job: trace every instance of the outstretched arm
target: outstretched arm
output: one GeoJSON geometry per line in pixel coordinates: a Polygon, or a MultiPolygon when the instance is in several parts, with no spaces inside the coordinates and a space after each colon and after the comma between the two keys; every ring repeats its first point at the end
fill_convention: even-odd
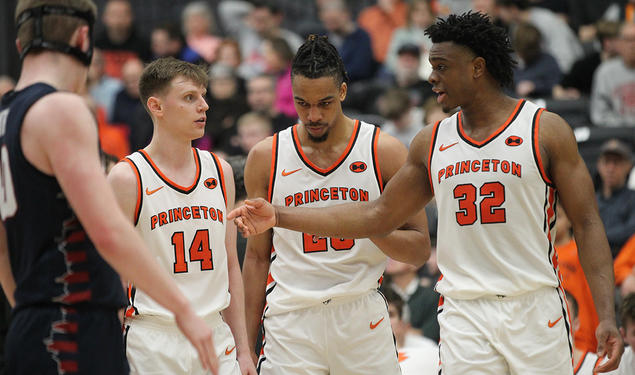
{"type": "Polygon", "coordinates": [[[245,205],[231,212],[228,218],[235,219],[239,229],[247,236],[263,232],[274,225],[293,230],[306,232],[327,237],[362,238],[385,235],[403,224],[416,213],[418,213],[431,198],[432,194],[427,173],[427,154],[431,131],[431,127],[427,127],[415,137],[410,147],[406,163],[388,183],[379,199],[369,202],[351,203],[319,208],[270,206],[265,200],[247,200],[245,205]]]}
{"type": "MultiPolygon", "coordinates": [[[[393,259],[420,267],[426,262],[430,255],[430,241],[425,210],[421,209],[420,211],[408,219],[406,223],[402,225],[397,229],[384,236],[374,236],[370,238],[380,249],[384,254],[393,259]]],[[[408,156],[408,152],[405,146],[397,139],[385,133],[380,133],[377,150],[381,173],[384,183],[388,183],[397,172],[405,163],[408,156]]]]}
{"type": "Polygon", "coordinates": [[[55,176],[74,211],[101,255],[125,279],[132,280],[152,298],[175,314],[176,323],[197,350],[203,367],[217,372],[217,361],[212,342],[212,331],[194,312],[190,305],[166,272],[162,271],[135,230],[119,208],[113,192],[109,187],[99,161],[96,123],[81,97],[72,94],[59,92],[51,94],[36,102],[26,115],[21,136],[22,147],[28,160],[44,173],[55,176]]]}
{"type": "MultiPolygon", "coordinates": [[[[256,370],[252,360],[250,348],[247,336],[245,320],[245,304],[243,283],[236,248],[236,228],[233,222],[229,221],[226,224],[226,235],[225,242],[227,254],[228,265],[229,287],[231,298],[230,304],[222,313],[223,317],[227,322],[232,332],[235,341],[237,358],[241,371],[242,375],[256,375],[256,370]]],[[[226,189],[227,201],[227,210],[233,209],[235,198],[235,186],[232,168],[226,161],[221,159],[226,189]]]]}
{"type": "Polygon", "coordinates": [[[596,332],[599,356],[608,356],[609,360],[597,367],[596,372],[608,372],[618,367],[623,350],[623,343],[615,323],[614,300],[614,283],[612,259],[602,222],[599,216],[591,179],[584,163],[578,152],[573,132],[567,123],[557,115],[544,111],[540,123],[540,139],[542,159],[548,162],[546,167],[557,189],[563,206],[572,223],[581,263],[590,287],[600,322],[596,332]]]}

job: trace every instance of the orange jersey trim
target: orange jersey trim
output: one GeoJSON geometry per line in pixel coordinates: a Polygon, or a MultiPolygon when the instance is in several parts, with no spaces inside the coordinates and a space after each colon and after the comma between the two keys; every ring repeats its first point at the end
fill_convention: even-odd
{"type": "Polygon", "coordinates": [[[433,126],[432,137],[430,141],[429,149],[428,154],[428,159],[427,163],[428,175],[431,192],[434,194],[434,189],[431,171],[431,163],[433,152],[435,145],[438,132],[438,127],[441,121],[437,121],[433,126]]]}
{"type": "Polygon", "coordinates": [[[193,190],[196,186],[200,178],[201,171],[199,158],[195,148],[192,148],[192,150],[196,166],[196,170],[195,177],[194,181],[191,186],[187,187],[182,186],[176,183],[169,178],[159,169],[145,150],[138,150],[144,156],[151,166],[156,173],[169,185],[177,190],[185,192],[189,192],[193,190]]]}
{"type": "Polygon", "coordinates": [[[272,202],[273,187],[275,179],[276,168],[277,160],[278,134],[278,133],[274,133],[272,140],[272,151],[271,158],[270,173],[268,191],[267,196],[268,202],[272,202]]]}
{"type": "Polygon", "coordinates": [[[384,188],[384,184],[381,173],[380,166],[378,160],[378,141],[380,132],[380,128],[376,126],[375,134],[373,138],[372,151],[375,166],[376,176],[378,181],[380,192],[381,193],[382,193],[384,188]]]}
{"type": "Polygon", "coordinates": [[[303,151],[298,135],[297,130],[298,125],[295,125],[292,129],[293,140],[299,153],[302,160],[313,169],[319,173],[326,174],[330,172],[334,169],[347,157],[355,142],[356,136],[357,136],[360,124],[359,125],[359,120],[355,120],[354,128],[348,143],[345,150],[340,156],[332,165],[325,169],[319,167],[310,161],[303,151]]]}
{"type": "Polygon", "coordinates": [[[512,121],[517,115],[524,102],[524,99],[519,99],[512,113],[502,125],[487,138],[483,141],[479,141],[475,140],[467,135],[463,129],[462,120],[462,110],[458,115],[458,126],[460,134],[464,139],[477,146],[482,146],[490,141],[504,131],[505,129],[512,121]]]}
{"type": "Polygon", "coordinates": [[[538,110],[535,116],[533,127],[533,141],[534,151],[539,170],[542,177],[545,182],[550,185],[553,185],[552,181],[549,178],[545,170],[542,160],[542,158],[539,146],[539,123],[541,115],[544,111],[544,107],[538,110]]]}
{"type": "Polygon", "coordinates": [[[131,167],[135,175],[137,182],[137,197],[134,215],[134,225],[137,225],[142,205],[142,196],[143,196],[141,179],[139,170],[133,162],[129,158],[124,158],[123,161],[127,162],[131,167]]]}
{"type": "Polygon", "coordinates": [[[212,152],[210,152],[217,166],[219,174],[219,179],[220,177],[222,191],[225,203],[226,207],[227,205],[227,199],[225,181],[222,165],[219,158],[212,152]]]}

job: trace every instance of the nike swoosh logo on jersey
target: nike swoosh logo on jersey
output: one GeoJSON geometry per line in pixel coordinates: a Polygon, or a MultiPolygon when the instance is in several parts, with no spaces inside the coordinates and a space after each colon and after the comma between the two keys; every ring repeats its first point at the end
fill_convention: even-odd
{"type": "Polygon", "coordinates": [[[283,176],[288,176],[296,172],[301,170],[303,168],[299,168],[288,172],[284,169],[283,168],[282,175],[283,176]]]}
{"type": "Polygon", "coordinates": [[[444,146],[442,143],[440,146],[439,151],[444,151],[453,146],[457,144],[458,144],[458,140],[457,142],[451,144],[447,146],[444,146]]]}
{"type": "Polygon", "coordinates": [[[383,316],[380,320],[373,324],[372,320],[370,323],[370,329],[373,330],[384,320],[384,318],[383,316]]]}
{"type": "Polygon", "coordinates": [[[146,188],[146,193],[147,195],[151,195],[155,193],[164,187],[162,186],[159,187],[153,190],[148,190],[150,189],[146,188]]]}
{"type": "Polygon", "coordinates": [[[553,322],[552,323],[550,319],[548,322],[548,327],[551,328],[555,326],[562,318],[562,316],[560,317],[556,320],[553,322]]]}
{"type": "Polygon", "coordinates": [[[235,347],[234,345],[233,347],[229,348],[228,346],[225,351],[225,355],[229,355],[234,351],[235,347]]]}

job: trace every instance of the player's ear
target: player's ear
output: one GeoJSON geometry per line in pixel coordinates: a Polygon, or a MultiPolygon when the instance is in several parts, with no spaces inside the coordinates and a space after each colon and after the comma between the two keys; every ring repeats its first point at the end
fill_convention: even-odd
{"type": "Polygon", "coordinates": [[[19,39],[20,38],[16,38],[15,42],[16,48],[18,52],[18,54],[21,54],[22,52],[22,48],[21,43],[19,39]]]}
{"type": "Polygon", "coordinates": [[[347,93],[347,84],[346,82],[342,82],[340,86],[339,96],[339,100],[342,101],[344,101],[346,97],[347,93]]]}
{"type": "Polygon", "coordinates": [[[158,117],[162,117],[163,113],[163,107],[160,99],[156,97],[152,96],[150,96],[147,100],[146,104],[148,109],[153,115],[158,117]]]}
{"type": "Polygon", "coordinates": [[[83,51],[88,51],[90,44],[90,39],[89,28],[86,24],[77,28],[73,34],[69,43],[72,47],[76,47],[83,51]]]}
{"type": "Polygon", "coordinates": [[[473,79],[477,79],[481,77],[485,74],[486,70],[486,63],[485,59],[479,56],[479,57],[474,58],[472,62],[473,70],[473,79]]]}

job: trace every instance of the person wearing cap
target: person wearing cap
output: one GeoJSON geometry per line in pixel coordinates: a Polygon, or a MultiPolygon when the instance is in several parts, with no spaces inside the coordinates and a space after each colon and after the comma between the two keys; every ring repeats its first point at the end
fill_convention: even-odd
{"type": "Polygon", "coordinates": [[[633,165],[633,155],[629,146],[617,139],[612,139],[603,144],[597,163],[597,168],[601,183],[596,192],[600,216],[605,227],[608,240],[614,258],[629,237],[635,233],[635,191],[628,188],[626,182],[630,171],[633,165]]]}

